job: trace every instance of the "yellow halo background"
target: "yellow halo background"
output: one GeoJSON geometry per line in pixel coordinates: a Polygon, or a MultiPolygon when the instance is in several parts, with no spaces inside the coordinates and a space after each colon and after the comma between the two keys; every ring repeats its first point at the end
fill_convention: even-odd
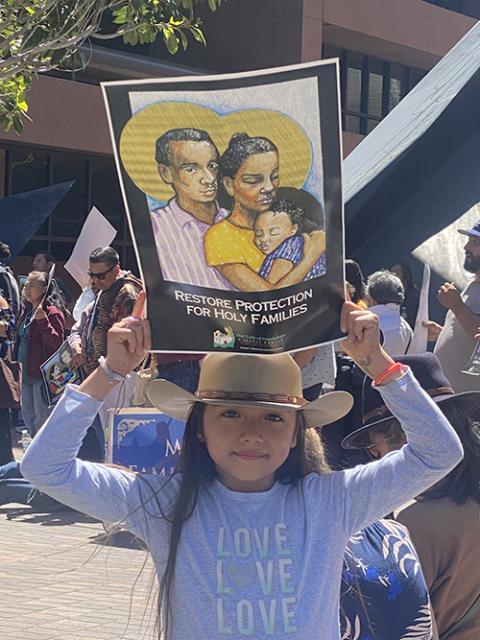
{"type": "Polygon", "coordinates": [[[217,147],[220,154],[224,152],[232,135],[237,132],[245,132],[251,136],[262,136],[268,138],[278,147],[280,159],[280,185],[300,188],[308,175],[312,161],[311,145],[305,132],[293,119],[277,111],[266,109],[248,109],[235,111],[225,115],[220,115],[208,108],[191,103],[169,101],[148,106],[131,118],[125,126],[121,134],[119,148],[121,160],[125,169],[132,180],[140,190],[158,200],[165,201],[172,197],[174,191],[160,179],[155,158],[155,142],[160,135],[173,128],[197,128],[207,131],[217,147]]]}

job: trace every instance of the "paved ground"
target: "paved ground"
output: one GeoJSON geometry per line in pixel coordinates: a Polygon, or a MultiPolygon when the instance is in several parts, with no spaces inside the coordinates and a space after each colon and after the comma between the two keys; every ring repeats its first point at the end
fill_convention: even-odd
{"type": "Polygon", "coordinates": [[[156,593],[151,562],[141,571],[147,554],[133,545],[131,539],[121,535],[116,536],[110,546],[103,545],[104,538],[101,524],[85,516],[71,512],[48,514],[32,513],[30,509],[16,505],[0,507],[0,637],[11,640],[151,640],[153,636],[153,601],[156,593]],[[133,586],[140,573],[137,585],[133,586]],[[147,602],[151,593],[152,602],[147,602]]]}

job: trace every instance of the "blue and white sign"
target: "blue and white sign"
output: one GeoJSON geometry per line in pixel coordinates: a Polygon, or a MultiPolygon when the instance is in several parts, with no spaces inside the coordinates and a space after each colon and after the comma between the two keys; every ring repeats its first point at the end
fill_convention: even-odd
{"type": "Polygon", "coordinates": [[[158,475],[171,475],[178,461],[185,427],[184,422],[166,415],[155,409],[136,407],[109,411],[109,426],[106,440],[107,444],[106,459],[111,463],[121,465],[138,472],[152,472],[158,475]]]}

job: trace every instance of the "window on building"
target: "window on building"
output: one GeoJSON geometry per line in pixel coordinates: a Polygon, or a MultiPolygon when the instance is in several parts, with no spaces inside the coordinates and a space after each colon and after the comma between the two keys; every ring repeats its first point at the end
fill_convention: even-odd
{"type": "Polygon", "coordinates": [[[433,5],[468,16],[475,18],[480,18],[480,5],[479,0],[423,0],[426,2],[433,5]]]}
{"type": "Polygon", "coordinates": [[[78,237],[85,218],[85,214],[89,209],[87,182],[88,178],[88,160],[79,156],[75,156],[68,154],[52,154],[51,159],[52,184],[56,184],[74,180],[73,186],[58,205],[50,218],[50,234],[55,237],[78,237]]]}
{"type": "Polygon", "coordinates": [[[340,61],[342,116],[343,130],[365,135],[372,131],[377,125],[421,79],[425,75],[425,71],[382,60],[351,51],[344,50],[328,45],[324,45],[324,58],[338,57],[340,61]]]}
{"type": "Polygon", "coordinates": [[[0,172],[2,176],[3,190],[0,195],[8,196],[62,182],[74,180],[75,184],[56,208],[52,215],[46,220],[22,251],[22,255],[32,256],[41,251],[52,253],[58,261],[63,262],[69,258],[87,215],[93,206],[96,206],[118,231],[114,242],[123,266],[138,274],[138,269],[131,239],[127,229],[127,222],[117,175],[113,159],[106,157],[83,156],[77,153],[52,152],[41,149],[5,146],[0,148],[0,172]]]}
{"type": "Polygon", "coordinates": [[[424,0],[428,3],[447,9],[458,12],[463,12],[463,0],[424,0]]]}

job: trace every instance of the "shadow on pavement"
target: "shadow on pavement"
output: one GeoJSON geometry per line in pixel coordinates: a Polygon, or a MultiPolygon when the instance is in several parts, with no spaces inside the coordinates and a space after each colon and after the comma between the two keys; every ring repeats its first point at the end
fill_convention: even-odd
{"type": "MultiPolygon", "coordinates": [[[[5,515],[7,520],[14,520],[29,524],[35,524],[45,526],[66,526],[78,524],[98,524],[98,520],[85,514],[67,508],[49,512],[41,512],[28,507],[2,507],[0,510],[0,516],[5,515]]],[[[130,549],[146,550],[144,542],[126,530],[114,526],[111,531],[107,531],[107,527],[102,523],[104,527],[105,531],[89,538],[89,544],[130,549]]]]}
{"type": "Polygon", "coordinates": [[[20,520],[23,522],[31,524],[40,524],[46,526],[65,526],[80,523],[97,523],[97,520],[85,514],[68,509],[49,512],[41,512],[32,510],[30,507],[4,507],[0,509],[0,516],[5,515],[7,520],[20,520]]]}
{"type": "Polygon", "coordinates": [[[105,546],[126,548],[129,549],[146,550],[146,547],[142,540],[138,538],[134,535],[127,531],[122,529],[117,529],[110,533],[106,532],[90,538],[90,543],[105,546]]]}

